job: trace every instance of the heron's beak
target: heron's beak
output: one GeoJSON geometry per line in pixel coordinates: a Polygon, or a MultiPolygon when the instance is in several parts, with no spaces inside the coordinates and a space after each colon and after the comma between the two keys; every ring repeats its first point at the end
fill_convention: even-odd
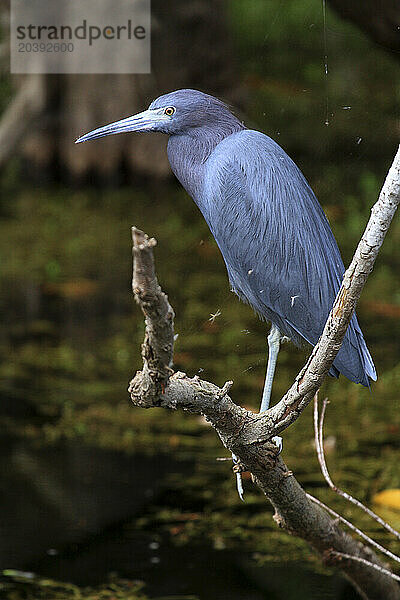
{"type": "Polygon", "coordinates": [[[127,132],[153,130],[162,120],[162,117],[159,110],[150,110],[150,109],[121,120],[112,123],[96,129],[78,138],[74,143],[79,143],[94,139],[100,138],[106,136],[127,132]]]}

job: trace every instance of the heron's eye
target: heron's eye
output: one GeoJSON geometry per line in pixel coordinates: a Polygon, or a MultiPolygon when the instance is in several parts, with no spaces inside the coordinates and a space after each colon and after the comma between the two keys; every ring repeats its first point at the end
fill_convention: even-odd
{"type": "Polygon", "coordinates": [[[175,112],[176,111],[175,107],[170,106],[170,107],[165,108],[164,113],[165,114],[168,116],[172,116],[175,112]]]}

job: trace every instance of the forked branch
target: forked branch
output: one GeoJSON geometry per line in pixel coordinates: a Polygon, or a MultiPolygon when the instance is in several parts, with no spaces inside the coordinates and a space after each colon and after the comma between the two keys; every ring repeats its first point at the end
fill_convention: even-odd
{"type": "Polygon", "coordinates": [[[255,414],[236,405],[228,395],[232,382],[228,382],[221,388],[198,377],[190,378],[183,373],[173,373],[171,368],[173,340],[173,311],[166,296],[159,287],[154,270],[153,253],[155,241],[133,227],[134,266],[133,283],[134,296],[146,317],[146,335],[142,348],[143,370],[136,374],[128,387],[134,405],[147,408],[155,406],[184,410],[203,415],[211,422],[225,447],[235,454],[252,473],[256,482],[275,507],[275,519],[280,526],[310,542],[321,554],[325,563],[340,567],[367,600],[400,600],[400,591],[374,553],[368,548],[341,530],[322,508],[311,501],[276,452],[276,447],[270,441],[271,437],[281,432],[297,419],[321,385],[339,349],[356,304],[400,200],[400,152],[399,148],[365,232],[345,277],[320,340],[295,382],[279,403],[261,415],[255,414]],[[378,569],[368,567],[370,562],[377,565],[378,569]]]}
{"type": "MultiPolygon", "coordinates": [[[[314,423],[315,441],[318,460],[324,477],[329,486],[333,491],[353,504],[365,512],[370,517],[391,533],[395,537],[400,540],[400,533],[392,527],[378,515],[357,499],[339,488],[334,484],[330,476],[326,463],[323,442],[323,427],[325,414],[328,400],[324,398],[320,418],[319,417],[317,393],[314,398],[314,423]]],[[[399,557],[390,556],[400,563],[399,557]]]]}

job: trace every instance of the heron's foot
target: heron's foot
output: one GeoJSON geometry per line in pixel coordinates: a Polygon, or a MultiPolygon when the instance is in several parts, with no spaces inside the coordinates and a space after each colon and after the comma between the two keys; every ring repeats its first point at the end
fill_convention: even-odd
{"type": "Polygon", "coordinates": [[[278,450],[277,456],[278,455],[282,452],[283,446],[283,441],[281,437],[279,436],[274,436],[272,439],[273,443],[277,446],[278,450]]]}
{"type": "MultiPolygon", "coordinates": [[[[278,448],[278,455],[282,452],[283,446],[283,441],[281,437],[279,436],[275,436],[271,439],[278,448]]],[[[266,410],[264,411],[260,411],[259,415],[260,414],[264,414],[266,411],[266,410]]]]}

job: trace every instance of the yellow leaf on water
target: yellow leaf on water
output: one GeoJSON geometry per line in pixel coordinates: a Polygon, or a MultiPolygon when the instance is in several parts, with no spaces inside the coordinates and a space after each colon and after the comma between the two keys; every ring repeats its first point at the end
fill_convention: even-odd
{"type": "Polygon", "coordinates": [[[378,493],[374,495],[372,499],[374,504],[376,504],[394,509],[400,510],[400,489],[388,489],[378,493]]]}

